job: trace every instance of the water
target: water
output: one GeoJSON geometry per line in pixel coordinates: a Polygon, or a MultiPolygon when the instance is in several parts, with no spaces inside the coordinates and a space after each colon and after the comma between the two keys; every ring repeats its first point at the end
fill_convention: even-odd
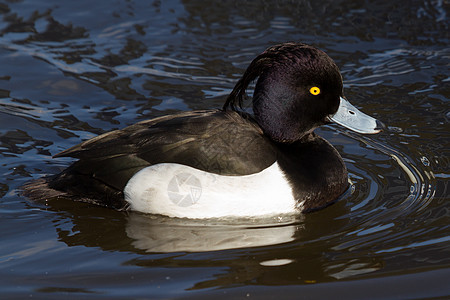
{"type": "Polygon", "coordinates": [[[405,6],[392,1],[383,3],[359,1],[224,1],[81,1],[27,0],[0,2],[0,214],[0,294],[6,298],[166,298],[330,298],[338,295],[345,299],[450,297],[449,162],[449,42],[448,3],[444,1],[411,1],[405,6]],[[361,136],[332,125],[316,131],[335,145],[348,165],[352,187],[337,203],[321,211],[292,218],[283,217],[264,220],[183,221],[134,213],[125,213],[68,201],[33,203],[17,195],[17,187],[33,178],[58,172],[71,162],[68,158],[52,159],[51,155],[96,135],[146,119],[180,111],[220,107],[251,59],[272,44],[292,40],[311,43],[326,51],[340,67],[344,77],[347,98],[360,109],[386,123],[389,130],[375,136],[361,136]]]}

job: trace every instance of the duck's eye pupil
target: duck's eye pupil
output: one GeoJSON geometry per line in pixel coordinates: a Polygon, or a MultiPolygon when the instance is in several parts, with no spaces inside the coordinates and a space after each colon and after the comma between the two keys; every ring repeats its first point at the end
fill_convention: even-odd
{"type": "Polygon", "coordinates": [[[312,95],[316,95],[320,94],[320,89],[317,87],[311,87],[313,88],[309,88],[311,89],[309,90],[312,95]]]}

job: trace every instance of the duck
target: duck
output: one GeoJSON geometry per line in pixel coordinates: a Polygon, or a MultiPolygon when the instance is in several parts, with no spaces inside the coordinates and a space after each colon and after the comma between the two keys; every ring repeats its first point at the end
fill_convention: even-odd
{"type": "Polygon", "coordinates": [[[47,200],[51,198],[65,198],[120,210],[140,212],[176,218],[200,219],[238,217],[256,217],[306,213],[325,208],[334,202],[349,189],[348,173],[344,162],[338,151],[327,141],[313,131],[323,125],[336,123],[360,134],[376,134],[384,128],[383,123],[363,113],[351,104],[344,95],[343,80],[337,64],[324,52],[314,46],[297,42],[286,42],[269,47],[251,62],[227,98],[222,108],[182,112],[146,120],[127,127],[102,134],[56,154],[53,158],[70,157],[77,160],[60,173],[35,180],[25,185],[22,190],[24,195],[33,200],[47,200]],[[246,91],[255,80],[253,98],[248,96],[246,91]],[[252,112],[244,108],[246,101],[251,101],[252,112]]]}

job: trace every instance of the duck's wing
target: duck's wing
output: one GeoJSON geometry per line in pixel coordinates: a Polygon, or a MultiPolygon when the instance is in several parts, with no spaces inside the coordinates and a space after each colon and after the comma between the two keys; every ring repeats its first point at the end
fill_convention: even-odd
{"type": "Polygon", "coordinates": [[[122,191],[130,178],[141,169],[154,164],[163,163],[176,163],[185,165],[209,172],[224,175],[246,175],[256,173],[270,166],[276,159],[276,150],[272,142],[267,139],[259,127],[249,117],[242,117],[238,112],[212,111],[197,111],[167,116],[141,122],[123,129],[110,132],[91,139],[58,154],[54,157],[68,156],[80,159],[69,168],[69,172],[76,172],[90,177],[118,190],[122,191]]]}

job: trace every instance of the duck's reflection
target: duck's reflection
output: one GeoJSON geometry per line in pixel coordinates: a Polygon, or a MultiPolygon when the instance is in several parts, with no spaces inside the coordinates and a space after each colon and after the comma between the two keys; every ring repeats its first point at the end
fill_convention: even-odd
{"type": "Polygon", "coordinates": [[[383,257],[369,256],[363,241],[358,238],[338,233],[347,229],[349,219],[343,217],[347,209],[344,202],[339,202],[320,212],[292,217],[261,219],[207,221],[198,220],[178,219],[132,212],[126,213],[62,199],[47,201],[46,209],[57,213],[54,223],[60,241],[70,246],[94,247],[106,251],[133,253],[139,255],[121,263],[146,268],[151,275],[161,266],[171,269],[186,268],[200,270],[204,268],[218,268],[214,275],[203,277],[193,285],[192,289],[209,288],[239,283],[253,283],[267,285],[286,285],[333,281],[375,272],[383,268],[383,257]],[[352,247],[350,252],[345,249],[352,247]]]}
{"type": "Polygon", "coordinates": [[[299,230],[300,225],[292,224],[294,217],[286,217],[284,219],[270,219],[264,221],[272,221],[270,225],[261,221],[245,220],[238,225],[233,225],[231,222],[223,221],[210,222],[179,219],[172,219],[152,216],[136,213],[132,213],[128,215],[128,222],[126,226],[126,233],[129,238],[133,239],[132,245],[138,249],[148,252],[197,252],[265,246],[286,243],[294,240],[296,231],[299,230]]]}

